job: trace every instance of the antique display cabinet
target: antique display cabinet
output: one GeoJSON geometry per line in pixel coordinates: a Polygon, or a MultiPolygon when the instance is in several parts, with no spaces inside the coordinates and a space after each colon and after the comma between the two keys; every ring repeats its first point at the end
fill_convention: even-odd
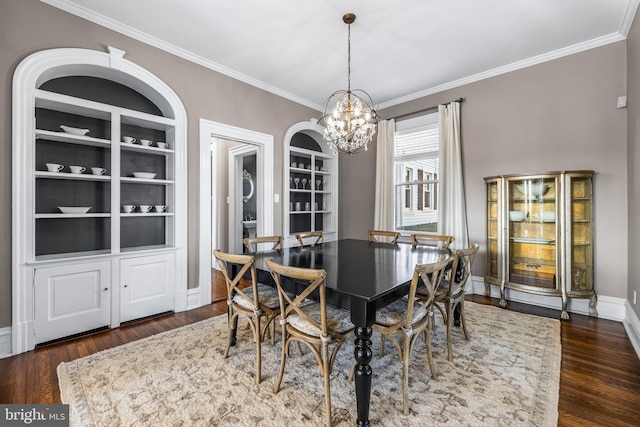
{"type": "Polygon", "coordinates": [[[487,205],[487,261],[485,281],[485,293],[489,295],[491,285],[500,286],[500,307],[506,307],[505,288],[541,295],[562,297],[562,319],[568,319],[567,304],[568,298],[590,298],[589,315],[596,315],[596,295],[594,287],[593,242],[593,171],[564,171],[527,175],[504,175],[485,178],[487,205]]]}

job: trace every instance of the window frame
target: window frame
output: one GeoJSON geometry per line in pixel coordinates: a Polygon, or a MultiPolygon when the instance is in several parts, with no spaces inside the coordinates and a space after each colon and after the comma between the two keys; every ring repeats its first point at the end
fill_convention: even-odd
{"type": "MultiPolygon", "coordinates": [[[[393,185],[395,194],[393,212],[395,230],[405,235],[411,234],[413,231],[405,229],[398,216],[399,207],[403,206],[403,210],[420,213],[434,212],[438,215],[439,203],[437,199],[439,193],[438,189],[440,170],[440,147],[438,142],[437,150],[403,155],[395,153],[396,147],[394,146],[394,172],[393,185]],[[434,159],[438,160],[437,167],[433,170],[415,166],[407,166],[406,162],[434,159]],[[412,170],[411,180],[407,180],[407,170],[412,170]],[[407,206],[407,196],[410,192],[412,197],[407,206]],[[421,180],[418,175],[421,171],[423,175],[421,180]],[[402,175],[398,175],[403,168],[402,175]]],[[[394,136],[411,134],[439,128],[439,114],[436,112],[397,122],[394,136]]],[[[440,227],[438,219],[436,219],[436,231],[427,231],[424,233],[437,233],[440,227]]]]}

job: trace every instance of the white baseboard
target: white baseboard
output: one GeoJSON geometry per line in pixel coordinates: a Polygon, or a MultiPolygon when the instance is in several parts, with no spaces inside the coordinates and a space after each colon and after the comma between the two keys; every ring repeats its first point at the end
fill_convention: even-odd
{"type": "Polygon", "coordinates": [[[193,288],[187,290],[187,310],[191,310],[202,306],[200,299],[201,299],[201,295],[200,288],[193,288]]]}
{"type": "Polygon", "coordinates": [[[631,342],[640,360],[640,320],[632,308],[629,302],[626,300],[626,316],[623,322],[623,324],[631,342]]]}
{"type": "Polygon", "coordinates": [[[12,327],[5,327],[0,329],[0,358],[6,358],[12,356],[12,327]]]}
{"type": "MultiPolygon", "coordinates": [[[[626,300],[622,298],[617,298],[598,294],[596,308],[599,318],[622,322],[626,319],[625,312],[627,311],[625,306],[626,300]]],[[[558,310],[562,310],[562,301],[560,297],[545,296],[532,294],[512,289],[506,289],[506,297],[507,301],[519,302],[558,310]]],[[[579,299],[569,298],[567,306],[567,311],[571,313],[589,315],[589,299],[579,299]]],[[[485,293],[484,278],[472,276],[472,293],[482,295],[485,293]]],[[[500,291],[499,286],[491,285],[490,292],[490,297],[500,298],[500,291]]]]}

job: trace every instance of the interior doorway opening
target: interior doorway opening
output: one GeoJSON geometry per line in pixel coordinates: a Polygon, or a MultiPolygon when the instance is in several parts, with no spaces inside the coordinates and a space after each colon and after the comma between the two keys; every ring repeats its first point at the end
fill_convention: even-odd
{"type": "Polygon", "coordinates": [[[242,252],[242,239],[235,238],[230,246],[230,229],[242,237],[243,199],[245,195],[243,178],[229,180],[229,169],[238,169],[235,165],[236,160],[252,153],[256,155],[256,171],[252,178],[254,188],[256,232],[265,235],[273,235],[274,225],[273,150],[273,136],[249,130],[200,119],[200,183],[199,278],[199,305],[209,304],[212,300],[212,285],[215,273],[212,269],[216,267],[212,254],[213,249],[228,251],[242,252]],[[230,181],[234,181],[234,186],[230,186],[230,181]],[[235,147],[235,152],[230,151],[235,147]]]}

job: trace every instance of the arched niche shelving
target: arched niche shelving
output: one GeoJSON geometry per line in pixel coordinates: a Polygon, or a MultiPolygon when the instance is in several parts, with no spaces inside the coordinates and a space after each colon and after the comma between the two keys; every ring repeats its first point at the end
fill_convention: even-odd
{"type": "Polygon", "coordinates": [[[298,123],[289,128],[284,137],[284,151],[283,228],[284,242],[286,246],[293,246],[298,245],[294,234],[304,231],[323,231],[325,235],[325,240],[336,240],[338,236],[338,158],[322,137],[323,128],[314,120],[298,123]]]}
{"type": "Polygon", "coordinates": [[[117,327],[123,322],[166,311],[186,310],[186,112],[177,95],[163,82],[151,73],[124,58],[124,51],[110,47],[108,52],[80,49],[52,49],[35,53],[24,59],[15,70],[13,85],[13,215],[12,352],[16,354],[33,349],[37,344],[102,327],[117,327]],[[125,142],[125,135],[135,139],[135,143],[125,142]]]}

